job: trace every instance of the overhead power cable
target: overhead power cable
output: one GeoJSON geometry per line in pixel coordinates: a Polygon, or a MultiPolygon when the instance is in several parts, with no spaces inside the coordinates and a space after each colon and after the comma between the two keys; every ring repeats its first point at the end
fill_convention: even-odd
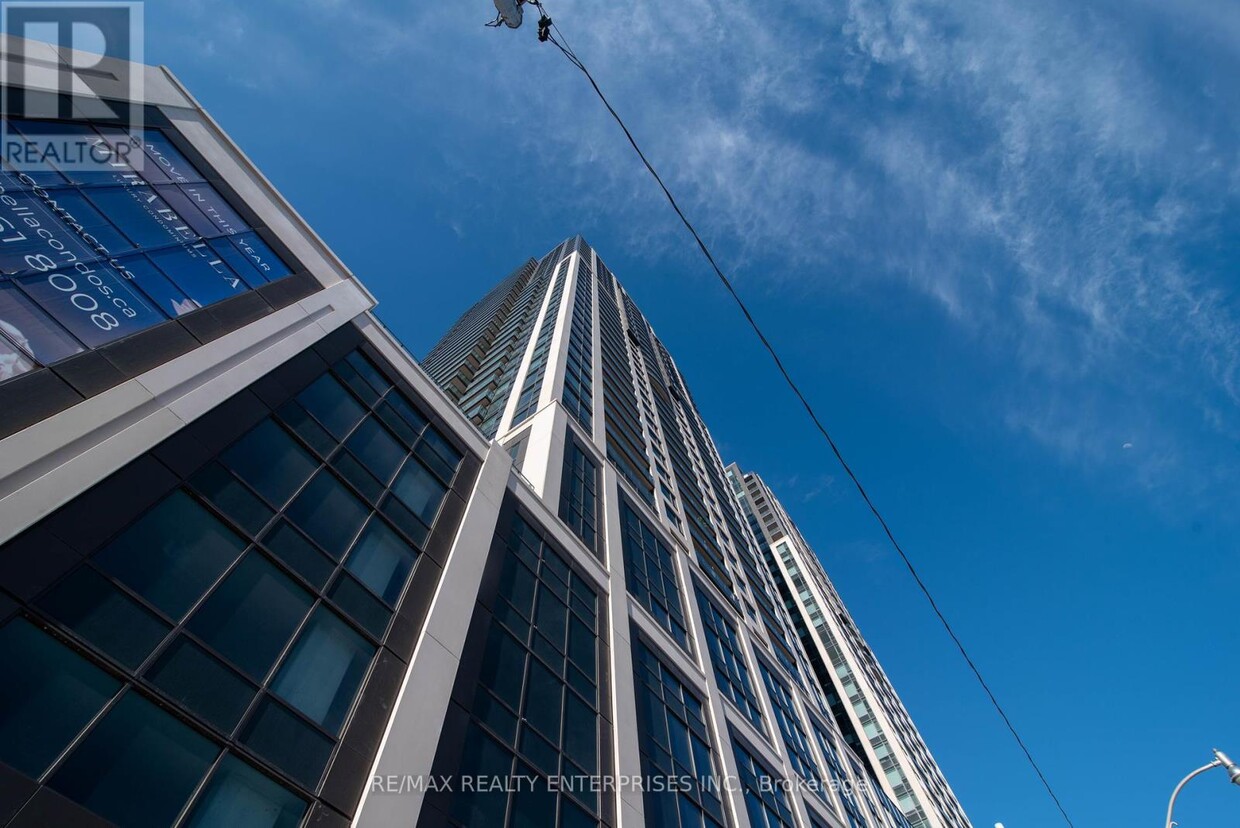
{"type": "Polygon", "coordinates": [[[555,34],[540,38],[552,43],[585,77],[602,103],[621,129],[647,170],[657,183],[672,208],[693,238],[720,281],[734,300],[748,323],[773,361],[785,381],[802,405],[816,428],[826,440],[837,461],[855,487],[936,615],[1056,806],[1069,828],[1075,828],[1073,823],[1044,773],[957,634],[945,616],[923,579],[854,471],[844,458],[837,444],[808,400],[788,371],[779,355],[693,225],[637,142],[627,125],[608,100],[588,69],[567,43],[559,27],[546,17],[545,29],[554,29],[555,34]]]}

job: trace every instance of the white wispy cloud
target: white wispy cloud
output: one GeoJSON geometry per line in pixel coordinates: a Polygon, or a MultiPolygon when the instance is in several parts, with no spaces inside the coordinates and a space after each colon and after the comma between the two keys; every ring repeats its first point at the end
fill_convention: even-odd
{"type": "MultiPolygon", "coordinates": [[[[829,5],[802,0],[770,5],[637,1],[608,4],[548,0],[549,8],[703,232],[721,249],[743,289],[832,293],[900,287],[927,298],[996,362],[1008,365],[1009,382],[996,390],[989,418],[1086,467],[1106,466],[1125,441],[1135,481],[1150,488],[1224,479],[1240,491],[1240,470],[1226,460],[1240,427],[1240,324],[1235,284],[1219,268],[1218,252],[1235,235],[1240,187],[1240,102],[1232,78],[1240,68],[1240,11],[1207,0],[1019,3],[1014,0],[850,0],[829,5]]],[[[231,15],[223,27],[202,12],[200,39],[239,76],[302,84],[368,82],[405,109],[405,123],[439,119],[445,139],[418,129],[439,159],[444,188],[460,174],[512,183],[526,169],[541,207],[606,218],[652,259],[684,264],[692,255],[621,137],[580,78],[530,31],[483,31],[487,2],[370,4],[330,0],[261,6],[211,3],[231,15]]]]}

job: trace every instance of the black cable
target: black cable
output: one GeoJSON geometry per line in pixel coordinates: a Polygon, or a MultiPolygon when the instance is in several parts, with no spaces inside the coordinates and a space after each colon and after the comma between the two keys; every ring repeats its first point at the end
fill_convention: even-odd
{"type": "MultiPolygon", "coordinates": [[[[798,386],[792,378],[772,345],[692,224],[681,209],[674,197],[640,147],[625,123],[612,106],[583,62],[569,49],[550,36],[550,41],[581,71],[618,125],[648,171],[657,182],[675,212],[687,229],[773,360],[783,377],[829,445],[835,457],[856,488],[942,624],[1049,794],[1068,826],[1075,827],[1049,782],[982,675],[911,561],[898,542],[888,524],[843,456],[836,443],[798,386]]],[[[551,25],[563,39],[558,26],[551,25]]]]}

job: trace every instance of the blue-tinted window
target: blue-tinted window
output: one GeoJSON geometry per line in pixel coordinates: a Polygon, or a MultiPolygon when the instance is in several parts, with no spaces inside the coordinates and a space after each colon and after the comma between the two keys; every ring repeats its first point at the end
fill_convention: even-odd
{"type": "Polygon", "coordinates": [[[376,649],[333,613],[321,606],[311,618],[272,683],[273,690],[300,711],[332,733],[338,732],[349,710],[376,649]]]}
{"type": "Polygon", "coordinates": [[[185,637],[178,637],[159,657],[147,672],[147,678],[171,697],[226,733],[230,733],[239,721],[255,692],[255,687],[234,670],[185,637]]]}
{"type": "Polygon", "coordinates": [[[133,248],[132,243],[120,233],[110,221],[91,204],[81,192],[75,189],[57,190],[53,196],[55,204],[66,212],[65,220],[70,223],[80,224],[90,237],[82,239],[88,248],[101,244],[111,255],[119,255],[133,248]],[[90,242],[93,238],[95,245],[90,242]]]}
{"type": "Polygon", "coordinates": [[[117,127],[6,118],[9,138],[24,136],[35,152],[17,153],[26,182],[9,173],[0,174],[6,202],[0,205],[0,293],[16,287],[11,277],[21,277],[22,291],[57,322],[52,328],[12,315],[0,304],[0,382],[27,370],[7,343],[23,348],[30,341],[35,358],[49,365],[85,347],[96,347],[141,331],[156,324],[288,275],[292,271],[158,129],[132,135],[117,127]],[[49,142],[69,148],[50,162],[38,150],[49,142]],[[77,341],[61,341],[59,327],[71,332],[77,341]],[[99,162],[99,151],[111,156],[111,163],[99,162]],[[88,155],[96,160],[87,165],[77,159],[88,155]],[[30,182],[49,189],[31,189],[30,182]]]}
{"type": "Polygon", "coordinates": [[[447,490],[443,484],[424,466],[415,459],[411,458],[402,469],[392,486],[393,493],[424,522],[429,525],[433,523],[447,490]]]}
{"type": "Polygon", "coordinates": [[[77,340],[92,348],[138,332],[163,321],[165,317],[144,295],[134,289],[129,281],[107,264],[98,261],[88,266],[89,272],[84,274],[62,268],[50,273],[19,277],[16,282],[29,297],[75,336],[77,340]]]}
{"type": "Polygon", "coordinates": [[[280,520],[264,537],[263,542],[273,554],[312,584],[320,588],[325,585],[335,566],[334,562],[315,547],[305,536],[286,521],[280,520]]]}
{"type": "Polygon", "coordinates": [[[185,824],[186,828],[297,828],[307,807],[305,800],[230,753],[222,761],[195,805],[185,824]]]}
{"type": "Polygon", "coordinates": [[[374,417],[368,417],[352,434],[345,445],[378,480],[385,484],[389,482],[396,470],[407,455],[407,451],[374,417]]]}
{"type": "Polygon", "coordinates": [[[131,690],[118,702],[74,749],[49,780],[49,786],[100,815],[127,828],[164,828],[173,822],[219,753],[217,746],[131,690]]]}
{"type": "Polygon", "coordinates": [[[134,134],[141,142],[150,163],[143,165],[142,175],[152,182],[164,179],[179,183],[202,181],[203,176],[174,146],[165,134],[155,129],[146,129],[134,134]]]}
{"type": "Polygon", "coordinates": [[[752,686],[744,655],[735,627],[731,621],[699,590],[697,594],[702,616],[704,629],[716,681],[722,691],[760,730],[762,718],[759,704],[752,686]]]}
{"type": "Polygon", "coordinates": [[[634,644],[634,669],[637,699],[639,743],[644,776],[654,784],[672,778],[694,780],[694,784],[686,789],[661,792],[650,790],[645,794],[646,824],[654,828],[721,828],[725,821],[720,793],[723,789],[710,746],[711,740],[702,701],[665,667],[652,650],[639,641],[634,644]]]}
{"type": "Polygon", "coordinates": [[[391,609],[377,598],[356,579],[345,572],[340,572],[328,590],[327,595],[345,616],[357,623],[377,638],[383,637],[393,613],[391,609]]]}
{"type": "Polygon", "coordinates": [[[261,679],[284,648],[312,604],[312,597],[258,553],[252,551],[228,576],[188,621],[188,629],[255,679],[261,679]]]}
{"type": "Polygon", "coordinates": [[[752,828],[795,828],[795,822],[782,789],[785,783],[782,777],[772,774],[739,744],[734,744],[734,751],[747,812],[752,828]]]}
{"type": "Polygon", "coordinates": [[[185,493],[178,490],[169,496],[94,557],[98,564],[171,617],[179,619],[244,549],[243,541],[185,493]]]}
{"type": "Polygon", "coordinates": [[[390,605],[395,605],[403,589],[418,553],[406,543],[381,521],[373,518],[350,553],[346,566],[357,578],[390,605]]]}
{"type": "Polygon", "coordinates": [[[504,795],[458,795],[453,810],[466,824],[525,825],[597,825],[601,804],[587,780],[601,771],[601,728],[606,726],[598,710],[596,609],[597,595],[531,525],[517,516],[507,540],[504,564],[494,605],[498,624],[492,625],[485,641],[481,671],[471,711],[475,721],[467,740],[460,774],[482,773],[487,767],[506,777],[516,761],[517,773],[535,774],[544,786],[541,794],[532,798],[511,796],[505,822],[504,795]],[[577,779],[578,789],[557,794],[546,789],[545,777],[551,775],[577,779]],[[482,725],[495,737],[485,735],[482,725]]]}
{"type": "Polygon", "coordinates": [[[423,431],[422,440],[415,450],[420,458],[445,482],[451,482],[462,455],[437,431],[432,427],[428,427],[423,431]]]}
{"type": "Polygon", "coordinates": [[[304,786],[315,789],[333,748],[332,740],[318,731],[269,696],[260,701],[258,709],[243,728],[242,741],[251,748],[304,786]]]}
{"type": "Polygon", "coordinates": [[[39,601],[39,607],[83,638],[131,669],[138,667],[168,632],[169,626],[130,598],[105,578],[89,567],[79,567],[39,601]]]}
{"type": "Polygon", "coordinates": [[[324,375],[309,386],[298,395],[297,399],[333,437],[342,441],[363,417],[364,409],[336,379],[329,375],[324,375]]]}
{"type": "Polygon", "coordinates": [[[805,732],[798,715],[789,689],[765,664],[758,662],[772,705],[774,715],[785,744],[790,761],[795,771],[808,781],[821,780],[821,775],[813,758],[805,732]]]}
{"type": "Polygon", "coordinates": [[[171,281],[183,290],[200,306],[206,306],[249,290],[235,273],[214,253],[205,241],[194,244],[184,245],[149,252],[148,257],[171,281]]]}
{"type": "Polygon", "coordinates": [[[274,511],[261,500],[218,462],[212,461],[195,473],[191,480],[192,485],[219,510],[250,534],[258,534],[274,515],[274,511]]]}
{"type": "Polygon", "coordinates": [[[144,186],[120,186],[92,189],[84,192],[92,205],[101,213],[106,216],[138,247],[148,249],[180,244],[193,239],[196,235],[173,209],[152,188],[144,186]]]}
{"type": "Polygon", "coordinates": [[[328,471],[323,470],[312,480],[287,509],[286,514],[290,520],[335,559],[339,559],[346,550],[370,512],[369,508],[328,471]]]}
{"type": "Polygon", "coordinates": [[[271,419],[265,419],[222,454],[221,458],[226,465],[276,507],[281,507],[311,476],[320,465],[271,419]]]}
{"type": "Polygon", "coordinates": [[[0,682],[0,760],[32,777],[39,777],[69,743],[119,689],[120,683],[24,619],[16,619],[0,627],[0,663],[6,665],[4,680],[0,682]]]}
{"type": "Polygon", "coordinates": [[[201,306],[185,289],[174,283],[145,255],[123,257],[118,263],[127,279],[131,280],[166,317],[173,318],[192,312],[201,306]]]}
{"type": "MultiPolygon", "coordinates": [[[[0,331],[8,342],[43,364],[51,364],[82,351],[84,347],[65,330],[40,309],[12,283],[0,281],[0,331]]],[[[29,369],[16,370],[17,357],[15,356],[5,363],[8,368],[0,368],[8,376],[14,376],[29,369]]]]}
{"type": "Polygon", "coordinates": [[[628,503],[621,500],[621,522],[627,590],[641,603],[684,649],[689,650],[689,644],[673,552],[628,503]]]}
{"type": "Polygon", "coordinates": [[[560,495],[559,516],[591,550],[598,551],[597,509],[598,499],[597,495],[599,472],[598,466],[579,444],[575,437],[569,434],[566,441],[560,495]]]}

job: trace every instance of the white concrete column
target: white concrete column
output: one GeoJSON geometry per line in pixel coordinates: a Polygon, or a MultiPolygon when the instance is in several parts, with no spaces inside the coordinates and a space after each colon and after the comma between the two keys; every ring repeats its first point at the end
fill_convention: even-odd
{"type": "MultiPolygon", "coordinates": [[[[481,468],[428,613],[426,623],[417,643],[369,778],[392,775],[429,776],[447,711],[512,467],[510,455],[500,446],[492,443],[481,468]]],[[[353,823],[357,828],[387,828],[416,825],[424,799],[424,792],[374,793],[368,783],[353,823]]]]}

